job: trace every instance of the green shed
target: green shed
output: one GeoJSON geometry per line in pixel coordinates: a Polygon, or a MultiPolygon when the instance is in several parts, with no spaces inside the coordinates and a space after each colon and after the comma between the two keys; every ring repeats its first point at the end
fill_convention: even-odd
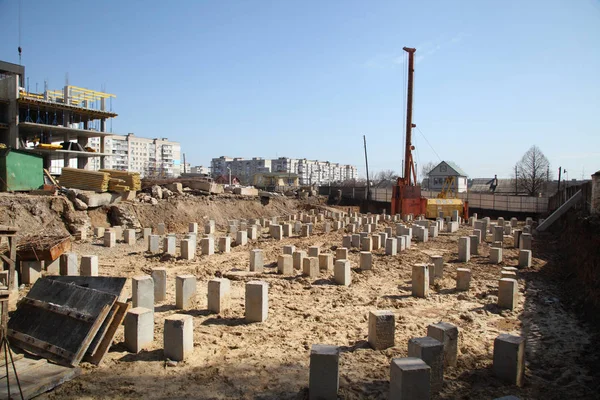
{"type": "Polygon", "coordinates": [[[44,183],[43,160],[42,156],[25,151],[7,148],[5,149],[0,149],[0,191],[6,192],[9,191],[26,191],[35,190],[41,188],[44,183]]]}

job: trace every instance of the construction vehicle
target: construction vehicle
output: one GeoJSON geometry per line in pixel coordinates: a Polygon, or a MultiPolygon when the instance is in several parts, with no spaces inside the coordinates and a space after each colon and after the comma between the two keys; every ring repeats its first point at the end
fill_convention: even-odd
{"type": "Polygon", "coordinates": [[[468,202],[464,202],[457,198],[447,198],[450,192],[457,196],[453,191],[453,178],[448,181],[449,185],[444,187],[438,198],[430,199],[423,197],[421,193],[421,188],[417,181],[415,168],[412,153],[415,148],[412,144],[412,128],[417,127],[412,122],[413,85],[414,71],[414,58],[415,48],[404,47],[403,50],[408,53],[408,74],[407,97],[406,128],[405,156],[404,161],[404,172],[403,176],[398,178],[397,182],[392,191],[391,208],[391,215],[399,214],[403,217],[410,214],[414,216],[424,215],[428,218],[436,218],[440,216],[451,216],[453,211],[458,211],[463,218],[468,219],[468,202]]]}

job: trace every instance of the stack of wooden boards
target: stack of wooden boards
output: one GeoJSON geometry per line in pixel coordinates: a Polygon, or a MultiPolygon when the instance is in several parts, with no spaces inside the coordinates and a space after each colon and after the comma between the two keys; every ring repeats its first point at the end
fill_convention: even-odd
{"type": "Polygon", "coordinates": [[[97,192],[104,192],[108,190],[116,192],[135,191],[140,191],[142,187],[141,182],[140,174],[135,172],[122,171],[105,169],[98,171],[91,171],[73,168],[63,168],[59,181],[61,186],[69,188],[85,190],[91,190],[97,192]]]}
{"type": "Polygon", "coordinates": [[[122,171],[116,170],[105,169],[101,169],[100,172],[105,172],[109,173],[111,178],[122,180],[124,181],[123,185],[128,186],[130,191],[140,191],[142,188],[140,174],[135,172],[122,171]]]}
{"type": "Polygon", "coordinates": [[[90,190],[98,192],[104,192],[108,190],[110,175],[109,173],[103,172],[92,171],[74,168],[62,168],[62,172],[59,181],[60,185],[64,187],[85,190],[90,190]]]}
{"type": "Polygon", "coordinates": [[[16,310],[8,321],[8,338],[12,345],[61,365],[76,367],[82,360],[98,365],[108,351],[117,330],[130,306],[124,302],[123,291],[127,278],[68,276],[53,276],[40,279],[35,283],[25,298],[20,301],[16,310]]]}

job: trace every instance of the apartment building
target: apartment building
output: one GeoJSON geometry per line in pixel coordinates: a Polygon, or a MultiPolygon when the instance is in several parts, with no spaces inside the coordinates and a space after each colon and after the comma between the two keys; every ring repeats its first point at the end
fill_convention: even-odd
{"type": "Polygon", "coordinates": [[[282,157],[270,160],[257,157],[250,159],[238,158],[234,158],[222,156],[211,160],[212,176],[217,177],[223,175],[227,175],[231,168],[231,174],[238,177],[244,183],[251,183],[255,174],[262,173],[281,173],[298,174],[300,185],[308,185],[312,184],[321,185],[353,179],[357,179],[357,168],[351,165],[343,165],[327,161],[323,161],[282,157]]]}

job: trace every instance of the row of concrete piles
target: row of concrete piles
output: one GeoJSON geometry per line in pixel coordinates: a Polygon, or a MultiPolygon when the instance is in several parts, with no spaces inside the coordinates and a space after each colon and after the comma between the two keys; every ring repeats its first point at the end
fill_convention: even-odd
{"type": "MultiPolygon", "coordinates": [[[[318,246],[309,247],[308,253],[291,245],[285,246],[277,260],[278,272],[283,275],[292,274],[299,268],[307,276],[314,277],[320,272],[333,270],[334,283],[348,286],[351,282],[351,271],[348,253],[350,248],[360,249],[360,268],[365,271],[373,267],[372,251],[384,248],[387,255],[394,255],[411,247],[412,239],[424,242],[436,237],[441,231],[456,232],[462,221],[457,214],[432,221],[406,216],[402,221],[399,216],[350,214],[328,211],[317,214],[312,209],[309,214],[289,215],[280,222],[278,218],[243,221],[228,221],[227,236],[219,238],[219,252],[229,252],[233,234],[238,245],[247,244],[243,238],[255,240],[254,233],[262,236],[262,228],[268,228],[269,236],[275,240],[296,234],[304,238],[314,234],[317,223],[322,222],[322,232],[345,230],[341,248],[337,248],[335,254],[321,253],[318,246]],[[385,227],[384,232],[377,232],[379,221],[396,222],[395,227],[385,227]]],[[[427,337],[410,339],[408,358],[392,360],[390,371],[391,382],[390,391],[391,398],[422,398],[420,393],[439,391],[439,378],[443,379],[443,366],[455,365],[456,355],[453,351],[458,335],[456,327],[442,322],[428,327],[427,337]],[[443,363],[431,358],[442,345],[443,363]]],[[[163,268],[155,268],[150,276],[133,277],[133,308],[125,319],[126,343],[130,351],[138,352],[154,341],[154,302],[163,300],[166,293],[167,271],[163,268]]],[[[314,345],[311,354],[310,398],[333,398],[318,393],[337,393],[339,350],[336,346],[314,345]],[[325,365],[333,366],[335,361],[336,368],[325,367],[328,373],[314,373],[325,365]]],[[[511,383],[518,384],[522,381],[524,339],[502,334],[496,339],[494,349],[494,372],[511,383]],[[495,350],[508,348],[517,351],[517,358],[503,350],[495,350]]],[[[164,335],[165,356],[173,360],[183,360],[193,348],[193,319],[187,314],[175,314],[165,320],[164,335]]],[[[372,311],[369,317],[369,342],[374,350],[394,346],[394,315],[388,311],[372,311]]],[[[268,318],[268,283],[261,281],[246,282],[245,317],[248,322],[262,322],[268,318]]],[[[444,262],[442,256],[431,256],[431,264],[418,264],[413,267],[413,296],[427,298],[429,285],[443,276],[444,262]]],[[[208,310],[219,313],[229,308],[230,281],[224,277],[208,281],[208,310]]],[[[155,236],[149,227],[142,232],[151,253],[158,253],[161,239],[164,253],[174,255],[175,236],[167,233],[165,224],[158,224],[155,236]]],[[[193,303],[196,293],[196,278],[190,275],[176,276],[176,308],[186,309],[193,303]]],[[[112,246],[118,238],[128,244],[135,243],[135,231],[114,227],[103,230],[96,228],[96,236],[104,238],[105,245],[112,246]]],[[[190,223],[188,235],[181,242],[182,258],[193,259],[198,232],[198,223],[190,223]],[[194,253],[185,257],[186,251],[194,253]]],[[[210,220],[204,227],[204,237],[200,239],[202,255],[214,254],[215,224],[210,220]]],[[[468,221],[471,226],[484,221],[485,229],[475,229],[468,241],[470,245],[473,235],[478,237],[476,248],[488,232],[499,232],[488,219],[477,220],[476,216],[468,221]]],[[[252,249],[249,253],[249,270],[261,273],[266,265],[262,249],[252,249]]],[[[471,271],[460,268],[457,272],[457,288],[468,291],[471,271]]],[[[529,221],[519,235],[520,246],[528,247],[527,232],[529,221]]],[[[503,268],[501,281],[515,276],[514,267],[503,268]]],[[[61,273],[68,274],[75,272],[61,266],[61,273]]],[[[73,260],[73,256],[64,255],[66,262],[73,260]]],[[[512,308],[516,303],[516,296],[512,296],[512,308]]],[[[470,255],[472,248],[465,251],[470,255]]]]}

